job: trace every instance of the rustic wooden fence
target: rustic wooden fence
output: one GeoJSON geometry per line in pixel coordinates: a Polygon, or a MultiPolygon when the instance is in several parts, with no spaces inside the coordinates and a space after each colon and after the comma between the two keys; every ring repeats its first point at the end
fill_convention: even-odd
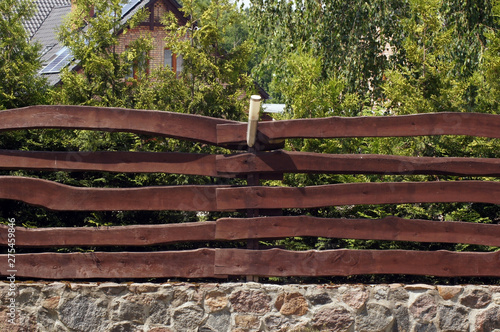
{"type": "MultiPolygon", "coordinates": [[[[159,172],[220,177],[248,176],[250,186],[187,185],[132,188],[78,188],[40,179],[11,176],[0,176],[0,199],[17,200],[55,210],[90,211],[143,210],[222,211],[247,210],[252,218],[224,218],[214,221],[177,224],[124,226],[92,228],[48,228],[30,229],[15,227],[15,247],[142,246],[194,241],[245,240],[251,241],[299,236],[406,241],[479,244],[489,246],[500,246],[500,225],[442,221],[410,220],[391,217],[376,220],[360,219],[332,219],[297,216],[261,217],[256,211],[264,209],[309,208],[340,205],[451,202],[475,202],[500,204],[500,181],[454,181],[334,184],[299,188],[258,186],[258,177],[264,174],[269,177],[286,173],[389,174],[425,174],[500,177],[500,158],[422,158],[387,155],[347,155],[289,152],[281,150],[264,151],[252,150],[228,155],[134,152],[62,152],[0,151],[0,169],[132,172],[159,172]]],[[[303,251],[200,248],[195,250],[148,252],[28,253],[16,254],[16,276],[21,277],[55,279],[80,278],[141,278],[164,277],[199,278],[224,278],[230,275],[287,276],[343,276],[359,274],[401,274],[447,276],[500,276],[500,252],[470,252],[391,250],[345,250],[303,251]]],[[[20,109],[0,111],[0,131],[41,128],[87,129],[106,131],[122,131],[171,137],[244,150],[248,124],[193,115],[152,111],[70,106],[34,106],[20,109]]],[[[461,113],[440,113],[402,116],[309,119],[263,122],[258,123],[257,142],[262,146],[279,146],[276,140],[295,138],[385,137],[435,135],[464,135],[500,138],[500,115],[461,113]]],[[[7,226],[0,224],[0,246],[7,247],[7,226]]],[[[7,255],[0,255],[0,273],[8,276],[7,255]]]]}

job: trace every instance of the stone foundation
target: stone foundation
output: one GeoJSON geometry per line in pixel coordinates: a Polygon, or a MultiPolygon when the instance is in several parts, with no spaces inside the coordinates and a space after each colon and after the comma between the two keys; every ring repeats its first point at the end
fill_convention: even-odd
{"type": "Polygon", "coordinates": [[[16,283],[15,314],[15,324],[9,324],[9,283],[3,281],[0,285],[0,331],[37,331],[60,332],[64,331],[107,332],[129,331],[134,332],[183,332],[187,331],[218,332],[269,331],[348,331],[354,332],[401,331],[449,331],[500,332],[500,286],[441,286],[393,284],[385,285],[281,285],[250,283],[192,283],[134,283],[120,284],[114,283],[24,282],[16,283]]]}

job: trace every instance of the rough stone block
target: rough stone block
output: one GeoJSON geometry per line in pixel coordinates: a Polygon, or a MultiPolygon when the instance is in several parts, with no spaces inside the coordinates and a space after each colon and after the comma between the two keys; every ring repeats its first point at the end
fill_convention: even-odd
{"type": "Polygon", "coordinates": [[[269,303],[272,299],[265,292],[258,290],[238,290],[231,294],[229,299],[232,307],[236,312],[242,312],[251,313],[264,314],[270,311],[269,303]]]}
{"type": "Polygon", "coordinates": [[[385,331],[391,327],[394,321],[394,317],[388,307],[375,303],[368,303],[363,311],[360,316],[357,317],[356,320],[355,330],[361,332],[381,332],[385,331]]]}
{"type": "Polygon", "coordinates": [[[440,305],[438,309],[438,326],[440,331],[447,332],[465,332],[469,331],[469,327],[468,312],[465,308],[449,305],[440,305]]]}
{"type": "Polygon", "coordinates": [[[479,308],[483,308],[485,307],[491,302],[492,298],[490,294],[481,289],[477,289],[473,290],[467,291],[466,292],[460,299],[460,303],[468,307],[477,309],[479,308]]]}
{"type": "Polygon", "coordinates": [[[424,293],[417,298],[411,305],[409,309],[414,318],[421,322],[426,323],[430,321],[435,318],[437,311],[437,303],[435,297],[427,293],[424,293]]]}
{"type": "Polygon", "coordinates": [[[354,323],[354,318],[349,311],[341,306],[337,305],[337,306],[331,304],[326,306],[325,306],[314,313],[312,321],[312,326],[315,328],[322,329],[326,328],[332,331],[347,331],[354,323]]]}
{"type": "Polygon", "coordinates": [[[298,293],[283,293],[279,294],[275,303],[276,309],[280,311],[281,314],[286,315],[296,315],[300,316],[305,315],[308,311],[308,305],[306,300],[302,294],[298,293]]]}
{"type": "Polygon", "coordinates": [[[476,316],[475,329],[476,332],[486,332],[493,331],[496,329],[500,329],[500,306],[494,306],[480,313],[476,316]]]}

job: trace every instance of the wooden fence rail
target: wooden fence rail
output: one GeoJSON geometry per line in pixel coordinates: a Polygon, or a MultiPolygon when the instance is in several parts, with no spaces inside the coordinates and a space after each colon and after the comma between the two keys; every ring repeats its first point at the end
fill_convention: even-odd
{"type": "MultiPolygon", "coordinates": [[[[225,218],[205,222],[84,228],[15,228],[16,247],[23,248],[137,246],[163,245],[172,243],[274,239],[302,236],[347,239],[455,243],[500,247],[500,225],[449,221],[414,220],[391,217],[380,219],[333,219],[304,216],[256,217],[265,209],[313,208],[347,205],[416,203],[453,203],[458,202],[500,204],[500,181],[491,178],[500,176],[500,158],[431,158],[378,155],[353,155],[294,152],[279,150],[212,155],[169,152],[69,152],[0,150],[0,170],[83,171],[150,173],[156,172],[231,178],[248,176],[250,186],[196,185],[119,188],[84,188],[65,185],[43,179],[15,176],[0,176],[0,199],[16,200],[53,210],[80,211],[176,210],[183,211],[249,211],[249,218],[225,218]],[[258,186],[258,178],[285,173],[316,173],[402,175],[415,174],[484,177],[480,180],[413,182],[342,183],[298,188],[258,186]]],[[[288,276],[321,276],[367,274],[404,274],[446,276],[500,276],[500,252],[470,252],[387,250],[333,250],[296,252],[278,249],[260,250],[199,248],[195,250],[151,252],[27,253],[16,255],[17,277],[61,279],[178,277],[187,278],[224,278],[231,275],[288,276]]],[[[246,150],[246,123],[178,113],[76,106],[34,106],[0,112],[0,131],[43,128],[80,129],[127,132],[168,137],[227,147],[236,150],[246,150]]],[[[264,150],[279,146],[275,140],[291,138],[322,138],[445,135],[465,135],[500,138],[500,115],[464,113],[439,113],[402,116],[309,119],[263,122],[258,125],[257,142],[264,150]]],[[[8,226],[0,225],[0,246],[8,246],[8,226]]],[[[7,255],[0,255],[0,275],[8,274],[7,255]]]]}

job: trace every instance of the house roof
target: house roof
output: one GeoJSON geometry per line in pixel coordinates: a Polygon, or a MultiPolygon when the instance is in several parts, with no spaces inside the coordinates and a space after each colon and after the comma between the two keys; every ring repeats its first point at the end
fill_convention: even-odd
{"type": "MultiPolygon", "coordinates": [[[[61,70],[71,62],[72,58],[71,54],[68,49],[61,44],[57,39],[56,30],[63,22],[65,16],[71,12],[71,0],[35,0],[38,9],[37,13],[30,19],[23,23],[29,34],[31,40],[39,42],[42,46],[42,54],[41,58],[43,67],[40,73],[49,80],[50,85],[55,85],[60,81],[59,74],[61,70]]],[[[130,0],[122,6],[122,22],[129,20],[137,11],[159,0],[130,0]]],[[[163,0],[169,8],[177,10],[182,6],[175,0],[163,0]]]]}
{"type": "Polygon", "coordinates": [[[28,20],[27,19],[24,23],[25,28],[28,32],[31,39],[44,23],[47,18],[51,13],[53,9],[57,7],[70,6],[71,4],[71,0],[36,0],[35,3],[37,6],[37,10],[33,17],[28,20]]]}
{"type": "MultiPolygon", "coordinates": [[[[57,53],[64,47],[58,42],[56,29],[62,24],[64,17],[70,13],[71,9],[71,5],[64,5],[66,6],[54,7],[41,25],[37,30],[32,37],[33,41],[39,42],[42,46],[41,62],[43,67],[50,63],[57,55],[57,53]]],[[[59,77],[58,73],[48,73],[43,75],[49,80],[49,84],[53,85],[59,82],[59,77]]]]}

